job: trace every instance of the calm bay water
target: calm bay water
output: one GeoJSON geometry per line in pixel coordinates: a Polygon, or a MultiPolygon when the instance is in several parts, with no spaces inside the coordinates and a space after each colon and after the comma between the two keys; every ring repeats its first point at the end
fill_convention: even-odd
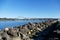
{"type": "Polygon", "coordinates": [[[24,20],[26,21],[22,20],[24,21],[20,20],[16,21],[18,20],[12,21],[7,20],[5,21],[1,21],[0,19],[0,28],[1,30],[9,26],[9,27],[14,28],[12,27],[23,25],[28,23],[29,22],[41,22],[46,20],[26,20],[28,21],[24,20]]]}

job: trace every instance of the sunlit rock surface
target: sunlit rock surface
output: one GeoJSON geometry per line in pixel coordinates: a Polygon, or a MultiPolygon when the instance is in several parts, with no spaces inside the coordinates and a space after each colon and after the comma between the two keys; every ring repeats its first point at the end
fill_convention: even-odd
{"type": "Polygon", "coordinates": [[[60,40],[60,21],[56,20],[47,20],[49,21],[35,23],[30,23],[20,26],[12,28],[7,27],[9,28],[5,28],[5,30],[0,31],[0,40],[60,40]]]}

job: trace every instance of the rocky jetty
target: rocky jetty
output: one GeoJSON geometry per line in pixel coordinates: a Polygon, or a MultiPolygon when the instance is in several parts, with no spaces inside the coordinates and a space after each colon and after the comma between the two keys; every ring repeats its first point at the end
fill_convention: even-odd
{"type": "Polygon", "coordinates": [[[49,21],[41,22],[36,23],[38,22],[31,23],[33,22],[30,22],[27,24],[20,26],[12,28],[10,28],[8,27],[3,30],[0,31],[0,40],[59,40],[60,38],[60,21],[54,20],[47,20],[49,21]]]}

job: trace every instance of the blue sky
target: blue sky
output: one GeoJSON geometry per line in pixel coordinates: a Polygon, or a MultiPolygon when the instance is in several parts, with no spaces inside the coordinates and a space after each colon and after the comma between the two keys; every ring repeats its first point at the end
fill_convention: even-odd
{"type": "Polygon", "coordinates": [[[0,17],[4,17],[11,18],[20,17],[18,16],[29,18],[27,17],[32,18],[36,18],[34,17],[39,18],[60,18],[60,0],[0,0],[0,17]]]}

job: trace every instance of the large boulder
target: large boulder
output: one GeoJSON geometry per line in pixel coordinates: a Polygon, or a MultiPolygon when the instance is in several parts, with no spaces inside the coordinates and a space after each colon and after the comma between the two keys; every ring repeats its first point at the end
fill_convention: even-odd
{"type": "Polygon", "coordinates": [[[16,29],[12,29],[8,31],[7,34],[11,36],[19,36],[17,34],[17,30],[16,29]]]}
{"type": "Polygon", "coordinates": [[[19,37],[13,37],[12,40],[23,40],[19,37]]]}
{"type": "Polygon", "coordinates": [[[5,32],[3,32],[2,35],[2,39],[5,40],[11,40],[10,36],[5,32]]]}

